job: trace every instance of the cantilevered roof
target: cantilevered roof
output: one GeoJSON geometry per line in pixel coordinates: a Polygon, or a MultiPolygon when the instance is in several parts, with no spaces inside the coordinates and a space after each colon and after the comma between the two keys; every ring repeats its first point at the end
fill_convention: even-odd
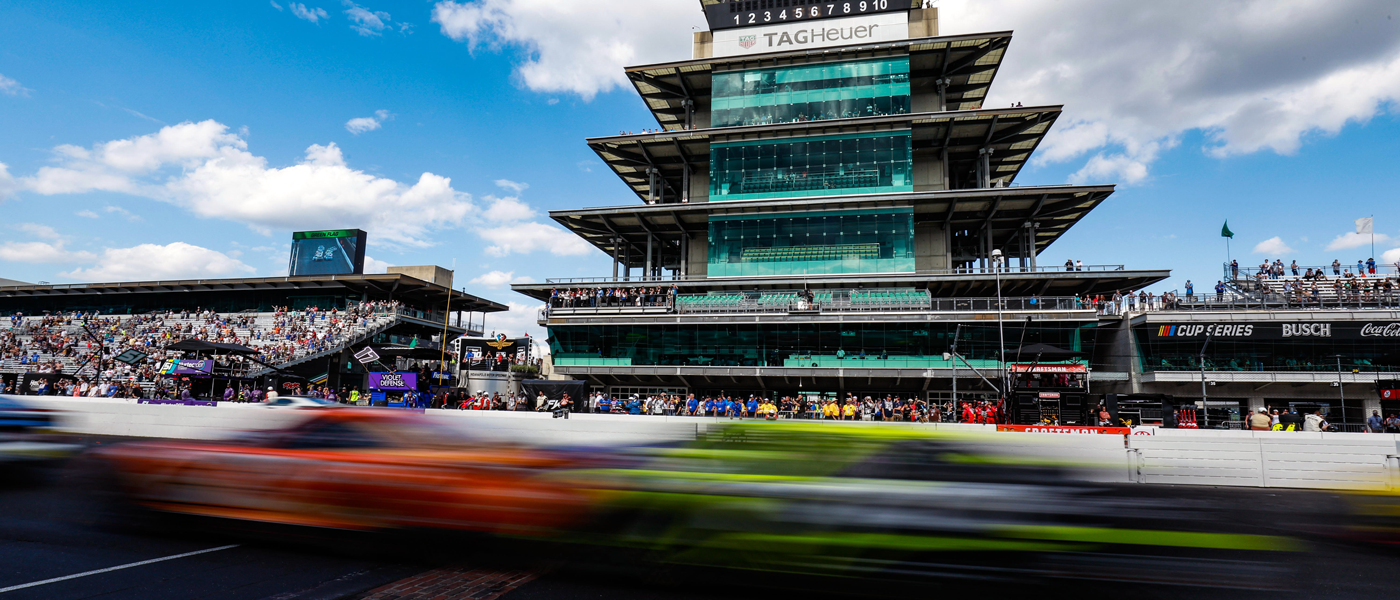
{"type": "Polygon", "coordinates": [[[8,300],[43,298],[52,300],[53,310],[65,310],[65,302],[76,304],[91,302],[94,297],[110,297],[119,295],[205,293],[233,294],[270,291],[284,291],[289,294],[301,295],[318,292],[363,294],[373,299],[398,299],[410,304],[435,306],[446,303],[450,292],[452,309],[464,312],[501,312],[509,310],[508,306],[401,274],[372,274],[368,275],[318,275],[287,277],[67,284],[53,285],[26,285],[0,288],[0,307],[8,300]]]}
{"type": "Polygon", "coordinates": [[[887,56],[909,55],[911,92],[916,97],[938,98],[937,80],[950,79],[946,94],[947,110],[975,110],[981,108],[1011,40],[1011,31],[953,36],[932,37],[847,47],[760,54],[735,57],[706,58],[626,68],[626,74],[661,126],[668,130],[680,130],[685,122],[684,100],[690,99],[696,106],[708,106],[711,98],[713,72],[753,69],[798,64],[855,60],[887,56]]]}
{"type": "Polygon", "coordinates": [[[649,166],[657,168],[660,174],[658,195],[668,202],[678,202],[686,173],[708,172],[711,143],[890,130],[913,130],[913,151],[932,160],[945,148],[949,152],[951,188],[974,188],[976,164],[981,148],[991,148],[992,180],[1009,186],[1060,114],[1061,106],[917,113],[809,122],[733,127],[592,138],[587,142],[603,161],[645,202],[650,192],[649,166]]]}
{"type": "Polygon", "coordinates": [[[631,255],[630,266],[644,266],[648,235],[660,241],[661,262],[665,265],[679,264],[679,240],[682,236],[706,232],[711,215],[727,215],[909,207],[913,208],[916,222],[929,223],[955,231],[991,229],[994,246],[1008,250],[1018,247],[1021,235],[1028,235],[1024,226],[1028,222],[1036,223],[1035,246],[1039,254],[1114,192],[1114,185],[1096,186],[1053,186],[996,188],[855,196],[683,203],[551,211],[552,218],[608,255],[631,255]]]}

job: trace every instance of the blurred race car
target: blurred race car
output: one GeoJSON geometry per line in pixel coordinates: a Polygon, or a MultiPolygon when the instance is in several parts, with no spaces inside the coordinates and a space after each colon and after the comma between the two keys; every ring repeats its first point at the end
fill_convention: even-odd
{"type": "Polygon", "coordinates": [[[338,403],[330,400],[308,396],[280,396],[263,401],[260,406],[271,408],[316,408],[335,407],[342,406],[338,403]]]}
{"type": "Polygon", "coordinates": [[[581,494],[568,486],[541,478],[541,473],[569,464],[566,458],[544,451],[486,443],[413,414],[367,409],[335,408],[318,411],[310,420],[287,430],[251,433],[237,439],[220,442],[175,441],[126,443],[101,448],[88,454],[90,473],[110,474],[104,486],[131,505],[163,512],[282,524],[367,531],[421,529],[466,531],[532,536],[547,534],[576,521],[585,504],[581,494]]]}
{"type": "Polygon", "coordinates": [[[11,397],[0,397],[0,466],[34,465],[63,459],[79,451],[81,446],[51,441],[48,436],[55,424],[55,412],[31,406],[11,397]]]}
{"type": "Polygon", "coordinates": [[[572,474],[575,487],[592,492],[602,517],[578,542],[610,546],[620,553],[641,558],[649,570],[711,568],[755,573],[760,583],[784,575],[782,587],[803,586],[827,592],[846,582],[854,593],[907,584],[916,593],[929,581],[1036,583],[1064,579],[1261,588],[1277,585],[1276,575],[1300,544],[1289,536],[1251,526],[1243,507],[1227,499],[1163,486],[1096,484],[1077,471],[1079,466],[1049,459],[1026,447],[1026,438],[1017,438],[1018,448],[1007,448],[996,438],[940,433],[918,428],[845,426],[839,423],[777,423],[734,424],[691,444],[627,449],[636,462],[619,468],[587,469],[572,474]]]}

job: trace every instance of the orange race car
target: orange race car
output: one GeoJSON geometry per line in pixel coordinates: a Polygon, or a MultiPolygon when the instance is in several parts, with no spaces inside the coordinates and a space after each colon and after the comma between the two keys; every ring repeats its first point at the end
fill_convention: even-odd
{"type": "Polygon", "coordinates": [[[549,481],[548,473],[577,464],[561,454],[481,441],[415,414],[379,409],[309,409],[317,414],[302,424],[286,430],[250,433],[239,439],[217,442],[171,441],[118,444],[89,453],[97,468],[126,503],[156,511],[274,523],[356,530],[437,529],[534,536],[546,535],[584,519],[589,500],[568,486],[549,481]]]}

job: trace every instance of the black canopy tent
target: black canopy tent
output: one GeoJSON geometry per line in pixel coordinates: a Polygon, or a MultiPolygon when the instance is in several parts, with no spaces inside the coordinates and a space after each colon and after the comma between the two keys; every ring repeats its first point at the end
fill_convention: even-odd
{"type": "MultiPolygon", "coordinates": [[[[217,343],[194,339],[186,339],[167,346],[166,350],[180,351],[193,354],[197,357],[203,355],[211,356],[230,355],[246,357],[253,362],[263,365],[267,364],[257,358],[260,351],[238,344],[217,343]]],[[[221,379],[210,372],[209,399],[219,399],[219,392],[218,383],[221,379]]],[[[223,378],[225,382],[225,387],[232,387],[235,381],[247,381],[246,377],[233,377],[230,371],[223,378]]],[[[194,386],[192,381],[190,387],[193,394],[194,386]]]]}

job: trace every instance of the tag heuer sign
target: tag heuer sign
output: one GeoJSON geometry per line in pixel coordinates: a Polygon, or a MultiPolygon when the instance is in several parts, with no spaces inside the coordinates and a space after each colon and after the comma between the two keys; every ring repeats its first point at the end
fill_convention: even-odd
{"type": "Polygon", "coordinates": [[[745,49],[752,48],[757,42],[757,35],[749,35],[747,36],[740,36],[738,42],[741,47],[745,49]]]}
{"type": "Polygon", "coordinates": [[[354,354],[355,359],[362,364],[367,364],[379,360],[379,356],[372,348],[367,346],[354,354]]]}

